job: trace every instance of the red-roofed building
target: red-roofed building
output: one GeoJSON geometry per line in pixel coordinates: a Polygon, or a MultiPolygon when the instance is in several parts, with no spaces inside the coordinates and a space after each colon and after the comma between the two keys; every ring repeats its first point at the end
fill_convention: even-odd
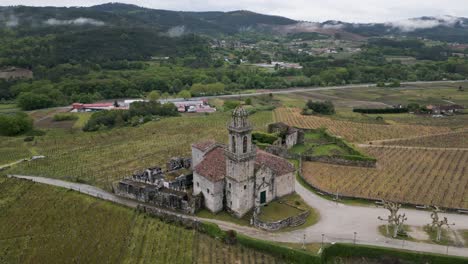
{"type": "Polygon", "coordinates": [[[231,122],[228,126],[229,136],[229,142],[227,146],[211,140],[198,143],[192,145],[192,165],[194,170],[193,179],[193,189],[194,195],[203,194],[205,207],[214,213],[225,209],[231,212],[237,217],[241,217],[254,208],[265,204],[277,198],[294,192],[294,179],[295,169],[293,165],[286,160],[282,158],[258,149],[252,142],[252,128],[248,120],[247,113],[242,107],[237,107],[233,113],[231,122]]]}

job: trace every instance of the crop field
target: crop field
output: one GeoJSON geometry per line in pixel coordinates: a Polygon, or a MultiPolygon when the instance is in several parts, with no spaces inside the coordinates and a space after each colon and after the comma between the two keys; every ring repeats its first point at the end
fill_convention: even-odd
{"type": "Polygon", "coordinates": [[[437,135],[432,136],[420,137],[406,139],[394,140],[386,142],[383,142],[383,145],[397,145],[404,146],[425,147],[448,148],[468,148],[468,130],[466,131],[456,132],[447,134],[437,135]]]}
{"type": "MultiPolygon", "coordinates": [[[[168,159],[174,156],[190,156],[191,144],[200,140],[213,139],[223,142],[227,140],[227,134],[226,125],[230,117],[228,113],[217,113],[210,115],[198,115],[167,118],[145,124],[139,127],[129,127],[97,132],[83,132],[79,131],[71,132],[50,131],[45,137],[37,137],[37,142],[25,143],[21,141],[15,141],[18,147],[22,145],[35,150],[36,154],[46,156],[45,159],[20,164],[9,170],[8,173],[42,176],[57,178],[73,181],[82,181],[109,189],[112,182],[130,175],[137,170],[142,170],[151,166],[165,166],[168,159]]],[[[258,112],[250,118],[256,129],[265,130],[267,125],[272,122],[272,112],[258,112]]],[[[11,148],[16,147],[12,142],[11,148]]]]}
{"type": "Polygon", "coordinates": [[[468,150],[448,150],[442,149],[438,150],[412,149],[381,146],[383,147],[369,147],[365,149],[369,155],[378,159],[377,168],[352,167],[312,162],[304,162],[303,167],[303,176],[311,184],[325,191],[363,198],[386,199],[402,202],[408,202],[416,204],[435,205],[456,208],[468,208],[468,150]]]}
{"type": "Polygon", "coordinates": [[[22,159],[31,157],[31,153],[23,140],[23,138],[7,137],[0,136],[0,166],[22,159]]]}
{"type": "Polygon", "coordinates": [[[277,108],[274,112],[274,117],[275,121],[280,121],[301,128],[308,128],[315,129],[323,127],[327,128],[329,132],[337,136],[340,136],[351,142],[363,142],[377,140],[396,138],[403,138],[415,136],[432,135],[432,134],[450,132],[450,128],[412,125],[402,125],[398,124],[388,125],[381,124],[361,123],[348,121],[334,120],[326,117],[316,116],[305,116],[300,113],[301,110],[296,108],[277,108]]]}
{"type": "Polygon", "coordinates": [[[121,206],[89,197],[69,190],[19,180],[0,177],[0,239],[0,263],[280,263],[280,261],[269,255],[237,245],[231,246],[200,233],[177,226],[168,224],[121,206]]]}
{"type": "Polygon", "coordinates": [[[335,96],[344,99],[362,100],[385,103],[391,105],[400,104],[417,103],[422,105],[433,104],[450,104],[448,101],[463,105],[468,105],[468,82],[463,83],[449,83],[417,84],[407,85],[396,88],[375,88],[377,87],[362,88],[342,89],[318,91],[318,93],[331,96],[335,96]],[[459,86],[466,88],[464,92],[457,91],[459,86]]]}

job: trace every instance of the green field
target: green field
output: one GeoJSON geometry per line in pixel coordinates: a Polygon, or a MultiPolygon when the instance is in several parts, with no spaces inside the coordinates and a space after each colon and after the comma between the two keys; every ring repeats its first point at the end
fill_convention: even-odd
{"type": "MultiPolygon", "coordinates": [[[[223,113],[219,112],[211,115],[184,115],[180,117],[165,118],[158,121],[150,122],[138,127],[128,127],[96,132],[69,131],[57,129],[51,130],[43,137],[37,137],[35,142],[23,142],[20,137],[0,142],[0,149],[11,148],[15,154],[8,152],[8,158],[1,158],[0,160],[13,160],[26,154],[28,149],[34,149],[37,155],[45,155],[45,159],[21,164],[9,170],[8,173],[53,177],[73,181],[82,181],[109,189],[112,182],[130,175],[134,172],[152,166],[163,166],[169,158],[176,156],[190,156],[191,144],[200,140],[213,139],[223,142],[227,140],[227,134],[226,125],[230,117],[228,112],[223,113]]],[[[272,122],[272,112],[261,111],[254,114],[250,119],[256,130],[266,130],[266,125],[272,122]]]]}
{"type": "Polygon", "coordinates": [[[0,177],[0,241],[0,263],[166,263],[281,263],[281,261],[263,253],[238,245],[227,245],[206,235],[174,225],[168,224],[130,209],[81,194],[74,191],[38,184],[26,181],[0,177]]]}

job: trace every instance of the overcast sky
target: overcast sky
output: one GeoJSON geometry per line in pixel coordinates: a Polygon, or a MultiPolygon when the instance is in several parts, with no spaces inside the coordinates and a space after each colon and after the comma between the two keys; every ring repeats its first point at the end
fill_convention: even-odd
{"type": "MultiPolygon", "coordinates": [[[[299,20],[313,21],[338,20],[350,22],[385,22],[392,21],[414,17],[427,16],[436,16],[447,15],[468,17],[468,0],[231,0],[227,1],[223,0],[120,0],[118,2],[134,4],[141,6],[158,9],[178,10],[189,11],[229,11],[242,9],[249,10],[261,13],[279,15],[299,20]]],[[[59,6],[88,6],[105,3],[112,1],[117,2],[116,0],[82,0],[78,1],[64,0],[0,0],[0,6],[10,5],[59,6]]]]}

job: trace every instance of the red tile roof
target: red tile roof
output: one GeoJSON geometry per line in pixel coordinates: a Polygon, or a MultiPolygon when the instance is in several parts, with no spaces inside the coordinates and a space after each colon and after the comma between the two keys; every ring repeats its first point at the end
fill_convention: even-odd
{"type": "MultiPolygon", "coordinates": [[[[211,181],[216,182],[224,179],[226,172],[226,165],[224,151],[224,147],[218,146],[211,150],[205,155],[203,160],[195,168],[195,172],[211,181]]],[[[271,169],[276,176],[281,176],[288,173],[296,171],[295,170],[294,166],[285,159],[266,152],[262,150],[257,149],[257,153],[255,163],[255,165],[257,168],[264,165],[271,169]]]]}
{"type": "Polygon", "coordinates": [[[294,166],[285,159],[269,153],[262,150],[257,149],[257,152],[255,164],[256,166],[260,166],[264,165],[270,168],[276,176],[280,176],[291,172],[294,172],[295,170],[294,166]]]}
{"type": "Polygon", "coordinates": [[[206,151],[216,143],[214,140],[209,140],[205,141],[192,144],[192,146],[204,152],[206,151]]]}
{"type": "Polygon", "coordinates": [[[220,146],[217,146],[207,153],[205,154],[204,158],[195,168],[195,172],[211,181],[216,182],[224,179],[226,172],[226,163],[224,153],[224,148],[220,146]]]}

